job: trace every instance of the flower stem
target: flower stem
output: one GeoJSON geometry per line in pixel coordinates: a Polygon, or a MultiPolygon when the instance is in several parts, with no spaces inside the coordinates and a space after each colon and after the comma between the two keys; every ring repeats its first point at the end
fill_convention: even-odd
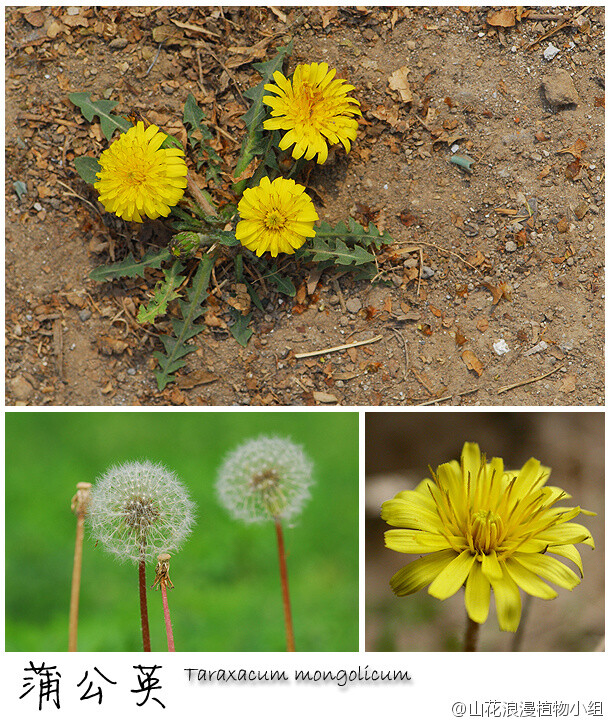
{"type": "Polygon", "coordinates": [[[175,652],[173,632],[167,596],[167,590],[165,582],[162,581],[160,585],[163,605],[164,616],[167,636],[168,650],[170,652],[175,652]]]}
{"type": "Polygon", "coordinates": [[[139,565],[139,584],[140,606],[143,647],[143,651],[150,653],[151,649],[147,604],[146,579],[145,564],[145,560],[140,558],[139,565]]]}
{"type": "Polygon", "coordinates": [[[480,624],[467,617],[467,625],[464,642],[464,651],[477,651],[478,639],[480,624]]]}
{"type": "Polygon", "coordinates": [[[217,212],[214,208],[208,201],[199,188],[193,178],[189,171],[187,173],[187,187],[191,195],[195,201],[203,210],[207,214],[211,216],[216,216],[217,212]]]}
{"type": "Polygon", "coordinates": [[[295,648],[293,628],[291,610],[285,552],[282,526],[280,519],[275,517],[275,525],[277,537],[279,561],[281,583],[284,608],[287,646],[287,651],[294,652],[295,648]]]}
{"type": "Polygon", "coordinates": [[[80,587],[82,564],[82,554],[84,534],[84,528],[85,516],[91,487],[91,483],[79,483],[77,486],[77,492],[72,500],[72,508],[77,517],[73,570],[71,592],[69,620],[69,636],[68,651],[73,652],[77,651],[77,641],[80,587]]]}

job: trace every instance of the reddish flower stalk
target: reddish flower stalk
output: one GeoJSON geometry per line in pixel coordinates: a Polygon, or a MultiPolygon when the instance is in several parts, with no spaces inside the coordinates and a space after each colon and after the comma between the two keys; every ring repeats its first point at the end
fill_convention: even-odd
{"type": "Polygon", "coordinates": [[[175,652],[175,647],[171,620],[167,595],[167,587],[173,588],[173,584],[169,576],[169,566],[170,554],[159,554],[158,561],[155,572],[155,579],[152,586],[159,586],[161,590],[164,616],[167,638],[169,652],[175,652]]]}
{"type": "Polygon", "coordinates": [[[145,560],[142,558],[139,562],[139,584],[140,606],[141,622],[143,645],[143,651],[147,652],[151,652],[151,647],[149,626],[147,606],[146,578],[145,567],[145,560]]]}
{"type": "Polygon", "coordinates": [[[291,652],[295,652],[295,647],[290,598],[288,584],[288,576],[286,562],[282,525],[280,519],[275,517],[275,525],[277,537],[280,573],[284,610],[287,645],[287,651],[291,652]]]}

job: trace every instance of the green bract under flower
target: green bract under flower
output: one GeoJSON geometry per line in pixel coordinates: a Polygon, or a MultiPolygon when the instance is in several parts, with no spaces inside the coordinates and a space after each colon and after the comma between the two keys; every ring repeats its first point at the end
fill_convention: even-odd
{"type": "Polygon", "coordinates": [[[487,619],[492,588],[495,596],[498,623],[503,631],[517,631],[521,614],[520,589],[533,596],[548,600],[557,596],[556,592],[547,582],[571,590],[580,582],[579,575],[551,554],[563,557],[575,564],[582,577],[582,561],[575,544],[595,545],[589,531],[582,525],[569,522],[581,513],[595,515],[576,507],[554,506],[570,496],[559,488],[546,485],[551,470],[532,458],[518,471],[505,471],[502,459],[494,458],[488,463],[475,443],[465,443],[460,462],[454,460],[438,467],[433,479],[424,479],[414,490],[401,492],[382,505],[382,518],[395,529],[385,532],[386,547],[402,553],[426,555],[409,564],[396,573],[389,583],[397,596],[409,595],[427,586],[429,594],[440,599],[449,598],[465,584],[465,605],[470,619],[481,624],[487,619]]]}
{"type": "Polygon", "coordinates": [[[159,148],[168,136],[153,124],[146,128],[140,120],[136,125],[120,136],[101,156],[99,162],[102,169],[97,175],[99,179],[94,185],[100,194],[99,199],[105,209],[128,221],[142,222],[142,215],[152,219],[169,215],[172,207],[180,201],[187,185],[187,168],[182,150],[175,148],[159,148]]]}

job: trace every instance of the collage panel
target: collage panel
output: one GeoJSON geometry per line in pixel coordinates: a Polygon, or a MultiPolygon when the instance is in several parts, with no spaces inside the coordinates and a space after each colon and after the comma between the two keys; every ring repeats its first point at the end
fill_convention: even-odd
{"type": "Polygon", "coordinates": [[[67,651],[69,639],[72,650],[88,652],[141,652],[144,647],[142,609],[148,612],[149,649],[168,652],[170,632],[177,652],[358,651],[359,546],[358,541],[358,414],[346,412],[42,412],[6,413],[6,580],[6,651],[67,651]],[[172,617],[167,629],[166,608],[172,617]],[[142,586],[147,598],[142,607],[142,586]]]}
{"type": "Polygon", "coordinates": [[[392,718],[444,724],[461,718],[603,716],[608,667],[605,649],[605,6],[135,6],[42,6],[5,7],[6,202],[5,207],[4,655],[1,668],[11,721],[105,722],[144,714],[151,725],[200,716],[226,723],[307,725],[392,718]]]}
{"type": "Polygon", "coordinates": [[[495,12],[483,6],[264,7],[258,6],[65,7],[8,7],[6,13],[7,202],[6,206],[7,404],[34,406],[217,406],[602,405],[604,401],[604,75],[605,9],[602,5],[541,11],[522,7],[495,12]]]}
{"type": "Polygon", "coordinates": [[[587,652],[604,650],[605,622],[605,495],[604,414],[600,412],[424,412],[366,413],[366,651],[448,652],[459,651],[587,652]]]}

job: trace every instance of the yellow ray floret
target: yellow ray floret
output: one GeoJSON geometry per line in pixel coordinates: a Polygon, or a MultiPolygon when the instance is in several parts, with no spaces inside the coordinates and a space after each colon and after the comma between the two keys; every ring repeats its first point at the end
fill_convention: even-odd
{"type": "Polygon", "coordinates": [[[263,96],[264,103],[271,107],[271,118],[264,122],[264,129],[286,131],[279,144],[283,151],[294,145],[292,156],[296,159],[303,157],[309,161],[317,155],[317,163],[323,164],[328,156],[328,144],[342,143],[348,153],[357,134],[358,120],[352,116],[361,115],[358,101],[346,94],[355,89],[343,80],[334,78],[336,69],[329,70],[328,63],[299,64],[293,74],[292,83],[279,70],[274,73],[275,84],[266,84],[264,89],[277,95],[263,96]]]}
{"type": "Polygon", "coordinates": [[[590,533],[582,524],[567,523],[580,514],[595,515],[576,507],[555,507],[556,502],[568,499],[569,495],[557,487],[546,485],[551,470],[532,458],[519,471],[506,471],[502,460],[496,457],[488,463],[475,443],[465,443],[460,462],[454,460],[438,467],[433,479],[424,479],[413,491],[403,491],[382,505],[382,518],[393,528],[385,533],[386,547],[399,552],[425,555],[404,567],[391,578],[390,585],[397,596],[409,595],[427,586],[430,595],[445,600],[465,585],[465,607],[471,620],[481,623],[487,619],[492,589],[494,594],[499,625],[504,631],[517,631],[521,614],[520,590],[545,600],[558,596],[549,583],[572,590],[581,580],[573,570],[550,554],[561,556],[576,564],[582,577],[582,562],[575,544],[595,545],[590,533]]]}
{"type": "Polygon", "coordinates": [[[241,219],[237,224],[235,236],[243,245],[260,256],[268,250],[274,258],[279,252],[292,253],[303,245],[307,237],[315,237],[314,222],[319,219],[313,204],[304,187],[291,180],[278,178],[271,182],[268,177],[264,177],[258,186],[245,191],[238,208],[241,219]]]}
{"type": "Polygon", "coordinates": [[[182,150],[175,148],[160,148],[167,137],[155,124],[144,128],[144,123],[140,121],[117,139],[100,157],[101,171],[97,173],[99,180],[94,185],[100,194],[99,199],[105,209],[128,221],[142,222],[142,215],[153,219],[170,214],[170,207],[175,206],[182,197],[187,184],[187,168],[182,150]]]}

